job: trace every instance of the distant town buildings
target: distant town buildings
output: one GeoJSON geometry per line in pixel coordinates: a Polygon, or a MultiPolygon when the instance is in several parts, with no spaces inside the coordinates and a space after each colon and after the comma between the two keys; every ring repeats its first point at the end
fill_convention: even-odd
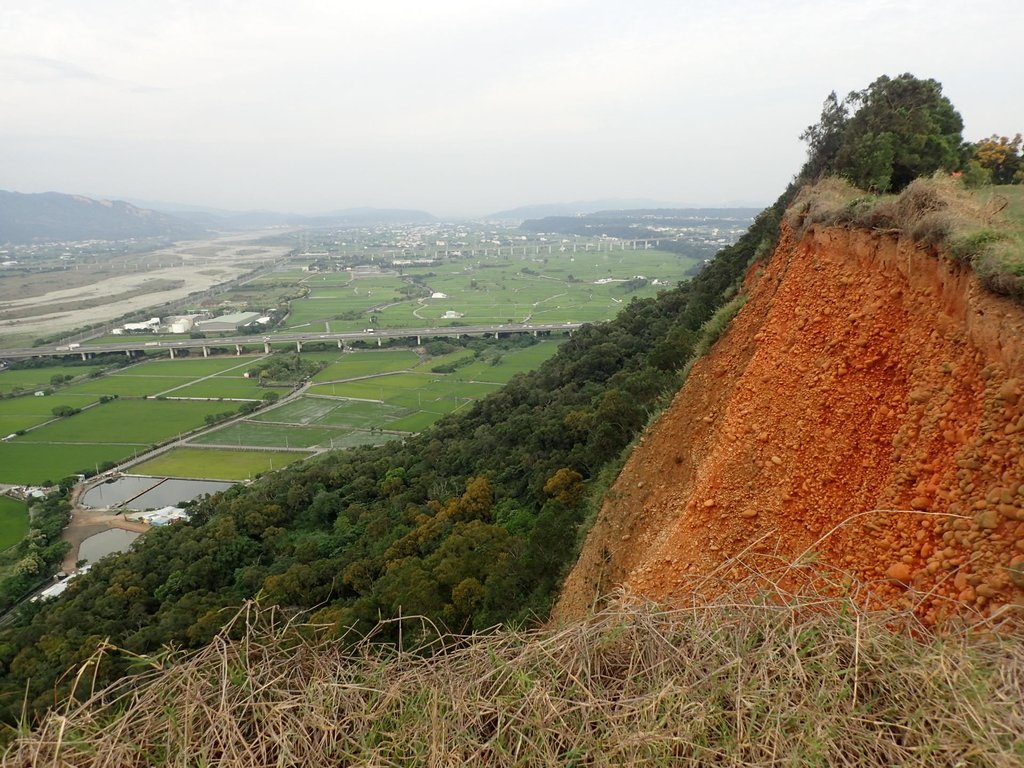
{"type": "Polygon", "coordinates": [[[256,324],[269,325],[272,321],[271,315],[255,312],[240,312],[211,317],[204,314],[190,314],[170,316],[162,320],[155,317],[143,322],[125,324],[112,330],[113,335],[170,333],[175,334],[186,334],[194,331],[207,332],[234,332],[244,327],[256,324]]]}

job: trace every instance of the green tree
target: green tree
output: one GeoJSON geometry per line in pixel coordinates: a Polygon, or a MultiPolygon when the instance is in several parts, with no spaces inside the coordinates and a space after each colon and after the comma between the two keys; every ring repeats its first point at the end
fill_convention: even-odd
{"type": "Polygon", "coordinates": [[[1022,134],[1018,133],[1011,139],[1005,136],[994,135],[978,142],[975,147],[974,158],[980,165],[991,173],[993,183],[1000,184],[1008,184],[1015,183],[1015,178],[1024,166],[1024,158],[1021,154],[1022,142],[1022,134]]]}
{"type": "Polygon", "coordinates": [[[906,73],[893,78],[883,75],[863,90],[851,92],[841,103],[833,92],[826,100],[819,123],[808,127],[800,137],[808,142],[809,156],[802,173],[802,177],[812,180],[831,173],[845,176],[858,186],[880,193],[901,191],[915,178],[929,175],[939,170],[955,171],[962,165],[962,118],[942,91],[941,84],[932,79],[923,80],[906,73]]]}
{"type": "Polygon", "coordinates": [[[830,166],[842,146],[844,134],[849,118],[848,109],[845,103],[839,100],[835,91],[832,91],[825,100],[819,122],[805,129],[800,138],[808,144],[808,159],[802,171],[802,175],[812,179],[817,178],[830,170],[830,166]]]}
{"type": "Polygon", "coordinates": [[[960,164],[959,150],[962,143],[963,120],[949,99],[942,95],[942,85],[934,79],[921,80],[906,72],[896,78],[880,77],[864,90],[850,94],[847,101],[857,109],[846,126],[843,145],[838,154],[839,170],[861,187],[874,187],[881,192],[899,192],[917,177],[929,175],[938,170],[954,171],[960,164]],[[888,174],[883,169],[883,165],[888,165],[888,174]]]}

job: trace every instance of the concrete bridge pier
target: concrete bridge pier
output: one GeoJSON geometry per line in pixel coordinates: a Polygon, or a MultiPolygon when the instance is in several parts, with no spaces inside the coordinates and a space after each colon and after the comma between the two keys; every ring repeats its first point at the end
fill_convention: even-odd
{"type": "Polygon", "coordinates": [[[297,340],[296,343],[296,351],[297,353],[301,353],[302,349],[302,344],[301,340],[297,340]]]}
{"type": "Polygon", "coordinates": [[[270,343],[268,342],[264,342],[264,353],[266,354],[270,354],[271,350],[270,343]]]}
{"type": "MultiPolygon", "coordinates": [[[[81,359],[84,361],[89,359],[89,353],[85,352],[81,352],[81,359]]],[[[129,355],[130,357],[130,352],[129,355]]]]}
{"type": "Polygon", "coordinates": [[[170,359],[175,359],[176,355],[175,354],[175,349],[170,347],[169,352],[170,359]]]}
{"type": "Polygon", "coordinates": [[[337,344],[338,348],[343,350],[344,348],[344,343],[342,339],[337,339],[337,344]]]}
{"type": "Polygon", "coordinates": [[[381,347],[382,345],[382,338],[378,336],[377,341],[378,347],[381,347]]]}
{"type": "Polygon", "coordinates": [[[209,347],[203,345],[202,349],[204,358],[209,356],[209,347]]]}
{"type": "Polygon", "coordinates": [[[494,338],[497,339],[499,338],[499,332],[495,331],[494,334],[494,338]]]}
{"type": "Polygon", "coordinates": [[[240,356],[242,353],[242,348],[240,344],[236,344],[235,347],[236,351],[236,355],[240,356]]]}
{"type": "MultiPolygon", "coordinates": [[[[125,353],[128,358],[132,358],[132,351],[130,350],[125,350],[125,353]]],[[[84,356],[84,352],[83,355],[83,359],[85,359],[84,356]]],[[[172,352],[172,357],[173,355],[173,350],[172,352]]]]}
{"type": "Polygon", "coordinates": [[[417,346],[421,346],[421,337],[422,336],[418,335],[416,337],[416,342],[417,346]]]}

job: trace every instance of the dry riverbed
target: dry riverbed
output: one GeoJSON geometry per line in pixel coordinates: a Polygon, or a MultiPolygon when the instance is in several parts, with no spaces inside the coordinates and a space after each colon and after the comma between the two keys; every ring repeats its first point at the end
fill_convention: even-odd
{"type": "Polygon", "coordinates": [[[86,270],[23,276],[16,296],[8,294],[0,297],[0,344],[5,336],[38,337],[114,319],[128,313],[180,299],[236,278],[287,253],[288,246],[254,245],[253,241],[265,236],[266,232],[227,235],[208,240],[183,242],[145,255],[144,261],[133,256],[134,271],[98,270],[91,278],[86,270]]]}

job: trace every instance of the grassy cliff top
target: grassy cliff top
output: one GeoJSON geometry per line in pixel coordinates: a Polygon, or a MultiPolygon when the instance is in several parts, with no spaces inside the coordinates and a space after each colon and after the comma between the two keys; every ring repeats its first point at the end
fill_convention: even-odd
{"type": "Polygon", "coordinates": [[[995,186],[967,189],[957,180],[948,176],[915,179],[900,195],[871,195],[834,176],[801,190],[786,214],[787,223],[798,233],[813,224],[853,226],[907,235],[923,243],[937,247],[953,258],[971,266],[987,289],[1024,303],[1024,186],[995,186]]]}

